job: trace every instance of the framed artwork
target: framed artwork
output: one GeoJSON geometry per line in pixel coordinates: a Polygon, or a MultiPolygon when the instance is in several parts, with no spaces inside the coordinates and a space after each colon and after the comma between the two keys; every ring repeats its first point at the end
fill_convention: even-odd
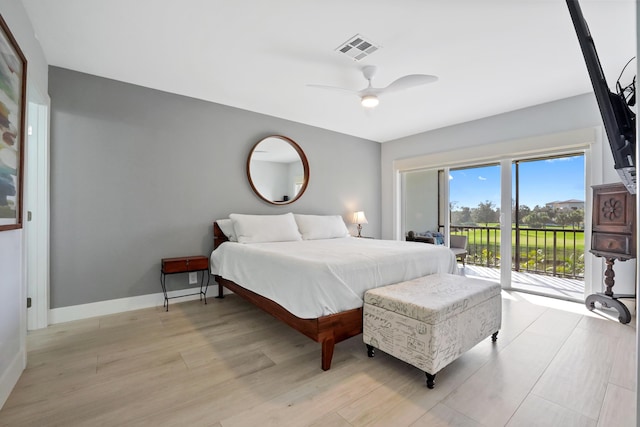
{"type": "Polygon", "coordinates": [[[25,135],[26,95],[26,60],[4,19],[0,16],[0,231],[22,228],[23,184],[23,175],[25,135]]]}

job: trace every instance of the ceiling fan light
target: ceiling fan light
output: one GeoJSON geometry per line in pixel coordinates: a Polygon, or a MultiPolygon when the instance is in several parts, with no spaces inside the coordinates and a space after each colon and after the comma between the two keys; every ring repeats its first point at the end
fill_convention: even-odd
{"type": "Polygon", "coordinates": [[[372,108],[376,107],[379,103],[379,100],[377,96],[373,95],[366,95],[361,98],[361,105],[366,108],[372,108]]]}

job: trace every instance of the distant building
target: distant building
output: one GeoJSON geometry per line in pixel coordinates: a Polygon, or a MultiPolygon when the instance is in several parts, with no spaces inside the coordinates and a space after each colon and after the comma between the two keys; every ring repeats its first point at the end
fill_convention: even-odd
{"type": "Polygon", "coordinates": [[[546,203],[546,207],[556,210],[573,210],[584,209],[584,201],[573,199],[563,201],[557,201],[546,203]]]}

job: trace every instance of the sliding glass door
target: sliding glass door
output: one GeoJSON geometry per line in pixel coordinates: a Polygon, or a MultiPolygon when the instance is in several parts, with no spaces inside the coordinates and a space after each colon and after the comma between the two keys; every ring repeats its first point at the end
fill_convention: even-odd
{"type": "Polygon", "coordinates": [[[450,234],[466,236],[468,254],[465,264],[494,268],[500,268],[500,221],[501,181],[500,166],[496,164],[450,169],[448,178],[449,182],[450,234]]]}
{"type": "Polygon", "coordinates": [[[506,159],[497,163],[455,168],[446,168],[407,172],[402,174],[403,198],[403,232],[428,233],[438,232],[443,234],[442,242],[448,243],[451,236],[465,236],[468,254],[461,266],[465,274],[500,280],[504,287],[567,299],[583,301],[584,297],[585,251],[584,225],[585,199],[585,157],[583,153],[512,160],[506,159]]]}
{"type": "Polygon", "coordinates": [[[512,183],[514,205],[512,210],[513,236],[513,265],[512,288],[554,295],[559,297],[582,300],[584,295],[585,251],[584,225],[585,221],[585,169],[584,154],[578,154],[538,159],[517,160],[513,162],[512,173],[512,183]],[[551,279],[544,279],[540,277],[554,278],[554,287],[547,286],[551,279]]]}

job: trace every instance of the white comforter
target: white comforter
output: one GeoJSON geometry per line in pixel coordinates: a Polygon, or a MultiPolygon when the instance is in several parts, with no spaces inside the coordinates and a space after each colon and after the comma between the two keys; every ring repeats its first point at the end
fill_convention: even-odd
{"type": "Polygon", "coordinates": [[[335,239],[243,244],[230,242],[223,243],[211,254],[211,272],[236,283],[279,304],[296,316],[302,318],[314,318],[344,311],[362,306],[366,290],[436,273],[458,273],[456,258],[451,250],[443,246],[414,242],[394,241],[347,237],[335,239]]]}

